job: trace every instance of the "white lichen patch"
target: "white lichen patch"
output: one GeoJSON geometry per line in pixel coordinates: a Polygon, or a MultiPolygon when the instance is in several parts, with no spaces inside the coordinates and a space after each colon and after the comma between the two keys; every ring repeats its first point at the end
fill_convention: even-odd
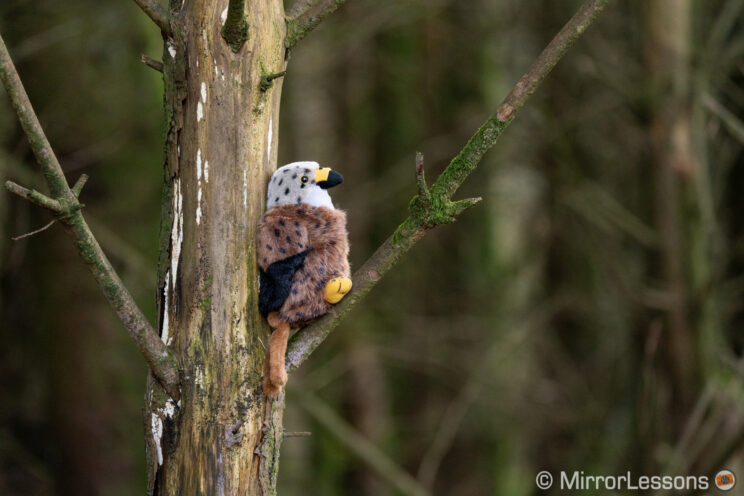
{"type": "Polygon", "coordinates": [[[178,178],[173,181],[173,203],[172,207],[173,213],[173,221],[171,233],[171,265],[170,274],[172,279],[171,286],[175,291],[177,273],[183,239],[183,213],[182,209],[183,201],[180,184],[180,179],[178,178]]]}
{"type": "Polygon", "coordinates": [[[241,347],[245,347],[247,343],[246,340],[246,333],[245,329],[241,326],[238,326],[236,330],[235,331],[237,344],[241,347]]]}
{"type": "Polygon", "coordinates": [[[177,53],[173,41],[169,38],[166,43],[167,48],[168,52],[172,58],[175,58],[177,53]]]}
{"type": "Polygon", "coordinates": [[[165,280],[163,310],[163,316],[161,338],[166,345],[170,345],[169,332],[169,306],[170,274],[170,270],[167,270],[165,276],[165,280]]]}
{"type": "Polygon", "coordinates": [[[175,415],[177,406],[173,399],[168,398],[164,406],[151,413],[151,431],[156,451],[158,465],[162,465],[163,461],[162,438],[164,430],[164,419],[172,419],[175,415]]]}
{"type": "Polygon", "coordinates": [[[202,212],[201,207],[201,203],[202,193],[201,184],[199,184],[197,199],[196,220],[197,225],[199,225],[202,212]]]}
{"type": "Polygon", "coordinates": [[[219,75],[218,66],[216,60],[217,59],[213,59],[214,65],[215,78],[217,78],[219,75]]]}
{"type": "Polygon", "coordinates": [[[206,161],[204,163],[204,177],[207,184],[209,181],[209,163],[210,162],[206,161]]]}
{"type": "Polygon", "coordinates": [[[247,207],[247,172],[245,169],[243,172],[243,201],[244,209],[248,208],[247,207]]]}
{"type": "Polygon", "coordinates": [[[222,12],[220,17],[223,25],[226,21],[228,11],[228,7],[226,7],[222,12]]]}
{"type": "Polygon", "coordinates": [[[203,106],[201,101],[200,100],[197,104],[197,122],[199,122],[203,119],[204,115],[203,106]]]}
{"type": "Polygon", "coordinates": [[[151,413],[151,430],[156,449],[158,465],[162,465],[163,461],[163,456],[161,444],[162,437],[163,431],[163,424],[162,419],[155,413],[151,413]]]}
{"type": "Polygon", "coordinates": [[[197,197],[196,222],[199,226],[202,212],[201,208],[202,190],[202,185],[201,181],[202,175],[202,162],[201,151],[199,148],[197,151],[196,163],[198,188],[197,197]]]}
{"type": "Polygon", "coordinates": [[[218,473],[217,482],[218,496],[225,496],[225,476],[224,472],[223,463],[222,453],[219,451],[218,458],[218,473]]]}
{"type": "Polygon", "coordinates": [[[267,155],[270,160],[271,157],[272,140],[273,134],[273,119],[271,116],[270,118],[268,130],[267,145],[267,155]]]}
{"type": "Polygon", "coordinates": [[[204,383],[205,376],[203,371],[201,368],[201,366],[197,365],[195,377],[195,383],[197,387],[202,388],[204,383]]]}
{"type": "Polygon", "coordinates": [[[205,103],[207,102],[207,87],[205,82],[202,82],[201,85],[200,90],[202,102],[205,103]]]}
{"type": "Polygon", "coordinates": [[[202,172],[202,164],[201,151],[199,148],[197,151],[196,163],[197,171],[197,180],[201,182],[202,172]]]}
{"type": "Polygon", "coordinates": [[[175,413],[176,405],[173,400],[172,398],[168,398],[162,410],[161,410],[164,417],[169,418],[173,418],[173,417],[175,413]]]}

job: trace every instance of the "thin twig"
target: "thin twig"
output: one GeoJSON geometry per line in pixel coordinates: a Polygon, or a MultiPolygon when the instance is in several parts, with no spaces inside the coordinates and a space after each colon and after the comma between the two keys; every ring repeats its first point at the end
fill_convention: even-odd
{"type": "Polygon", "coordinates": [[[311,437],[312,433],[308,431],[299,431],[295,432],[284,432],[283,437],[285,438],[306,437],[311,437]]]}
{"type": "Polygon", "coordinates": [[[346,0],[297,0],[287,14],[287,32],[285,44],[286,48],[290,50],[302,39],[319,25],[321,21],[341,6],[346,0]]]}
{"type": "Polygon", "coordinates": [[[701,427],[711,404],[717,399],[718,387],[717,383],[709,382],[700,396],[688,418],[682,433],[678,440],[674,450],[667,462],[663,473],[672,474],[676,474],[680,473],[679,466],[684,465],[689,466],[691,463],[683,461],[685,454],[687,454],[694,439],[697,434],[702,431],[701,427]]]}
{"type": "Polygon", "coordinates": [[[133,0],[147,16],[166,34],[171,35],[172,32],[169,20],[169,14],[166,8],[155,0],[133,0]]]}
{"type": "Polygon", "coordinates": [[[713,473],[723,467],[729,461],[732,456],[744,446],[744,423],[739,422],[737,431],[724,437],[722,442],[720,443],[721,449],[711,457],[705,460],[708,464],[704,468],[705,472],[713,473]]]}
{"type": "Polygon", "coordinates": [[[87,174],[81,174],[81,175],[71,189],[72,189],[73,194],[78,198],[83,188],[87,182],[89,178],[87,174]]]}
{"type": "Polygon", "coordinates": [[[263,93],[273,86],[273,80],[286,75],[286,70],[275,73],[263,75],[260,82],[260,89],[263,93]]]}
{"type": "Polygon", "coordinates": [[[299,397],[298,404],[320,424],[350,449],[350,451],[361,459],[404,495],[423,496],[430,494],[414,478],[400,467],[368,439],[362,435],[316,396],[299,389],[293,388],[290,393],[299,397]]]}
{"type": "Polygon", "coordinates": [[[416,180],[418,192],[419,197],[428,197],[428,187],[425,179],[424,162],[424,157],[421,152],[417,152],[415,160],[416,174],[416,180]]]}
{"type": "Polygon", "coordinates": [[[518,323],[509,324],[513,329],[515,340],[506,344],[503,339],[493,339],[488,350],[478,359],[469,376],[442,415],[429,447],[422,456],[417,475],[418,481],[429,490],[433,489],[437,473],[442,463],[453,444],[470,407],[480,395],[485,384],[483,379],[493,367],[506,363],[517,355],[517,351],[530,340],[539,339],[541,330],[545,329],[560,307],[560,303],[553,302],[546,307],[535,309],[527,319],[520,319],[518,323]]]}
{"type": "Polygon", "coordinates": [[[36,230],[15,237],[11,237],[12,241],[17,241],[24,238],[29,237],[42,232],[46,230],[52,226],[56,221],[56,219],[54,219],[44,226],[36,230]]]}
{"type": "Polygon", "coordinates": [[[161,73],[163,72],[163,62],[155,59],[147,55],[143,54],[141,56],[141,62],[147,66],[161,73]]]}
{"type": "Polygon", "coordinates": [[[39,122],[1,36],[0,37],[0,79],[8,94],[36,158],[41,168],[50,191],[50,197],[8,181],[5,186],[11,191],[50,210],[58,217],[102,291],[144,356],[155,376],[169,395],[176,401],[179,397],[179,372],[174,358],[137,305],[106,257],[83,217],[77,197],[88,176],[82,175],[73,189],[69,185],[39,122]]]}
{"type": "Polygon", "coordinates": [[[702,99],[703,104],[707,109],[718,117],[733,136],[742,144],[744,144],[744,124],[738,117],[719,102],[711,95],[705,92],[702,99]]]}
{"type": "Polygon", "coordinates": [[[360,302],[386,272],[412,247],[423,237],[427,230],[443,223],[452,222],[456,216],[475,204],[478,199],[470,199],[452,203],[450,199],[470,173],[476,168],[485,154],[489,150],[512,121],[519,110],[573,43],[590,25],[609,0],[587,0],[541,53],[529,70],[514,87],[496,111],[473,136],[428,190],[429,195],[440,207],[435,211],[422,205],[421,197],[417,195],[412,202],[409,215],[397,229],[353,275],[354,288],[331,312],[294,335],[288,346],[286,365],[289,371],[296,369],[326,338],[356,304],[360,302]]]}

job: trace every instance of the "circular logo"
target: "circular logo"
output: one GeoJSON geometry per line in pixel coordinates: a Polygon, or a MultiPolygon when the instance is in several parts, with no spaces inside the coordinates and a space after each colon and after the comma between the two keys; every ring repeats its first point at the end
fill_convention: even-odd
{"type": "Polygon", "coordinates": [[[736,479],[734,473],[728,470],[720,470],[715,476],[715,484],[718,489],[722,491],[728,491],[734,488],[736,483],[736,479]]]}
{"type": "Polygon", "coordinates": [[[542,471],[537,474],[535,481],[538,488],[542,490],[547,490],[552,486],[553,482],[553,476],[547,471],[542,471]]]}

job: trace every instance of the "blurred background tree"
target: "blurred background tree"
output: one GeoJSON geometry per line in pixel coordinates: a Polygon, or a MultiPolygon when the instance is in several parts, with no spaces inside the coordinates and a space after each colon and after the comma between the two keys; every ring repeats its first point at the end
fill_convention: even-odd
{"type": "MultiPolygon", "coordinates": [[[[424,239],[292,378],[285,429],[312,432],[311,438],[288,438],[283,446],[279,494],[396,495],[389,481],[356,456],[355,441],[311,406],[324,404],[437,495],[535,494],[534,477],[539,470],[583,470],[588,473],[707,473],[721,468],[742,469],[743,335],[744,202],[738,192],[744,180],[744,31],[741,0],[651,0],[644,2],[614,2],[558,67],[459,194],[484,196],[483,205],[424,239]]],[[[296,48],[285,83],[280,139],[280,163],[311,158],[345,173],[346,185],[333,198],[349,215],[353,265],[358,266],[401,220],[413,191],[413,151],[424,151],[430,176],[443,169],[580,2],[353,0],[296,48]]],[[[69,244],[57,228],[15,242],[9,239],[47,223],[47,213],[3,193],[0,197],[0,374],[0,494],[138,494],[146,486],[140,411],[146,366],[69,244]]],[[[0,27],[52,144],[68,174],[91,173],[84,200],[92,228],[142,308],[153,322],[163,135],[160,75],[139,63],[140,53],[159,54],[160,34],[132,3],[120,2],[7,0],[0,5],[0,27]]],[[[0,98],[0,176],[41,185],[30,151],[5,98],[0,98]]]]}

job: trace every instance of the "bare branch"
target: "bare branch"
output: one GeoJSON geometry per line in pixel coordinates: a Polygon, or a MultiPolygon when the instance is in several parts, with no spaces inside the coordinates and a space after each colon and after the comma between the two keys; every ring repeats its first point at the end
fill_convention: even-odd
{"type": "Polygon", "coordinates": [[[431,188],[432,194],[443,193],[450,196],[457,190],[468,175],[476,168],[483,156],[493,145],[513,119],[516,113],[520,109],[573,43],[586,29],[592,22],[598,13],[605,7],[609,0],[587,0],[540,54],[528,71],[517,83],[498,108],[496,114],[491,116],[488,120],[470,139],[466,145],[440,176],[431,188]]]}
{"type": "Polygon", "coordinates": [[[158,380],[173,399],[179,399],[179,372],[174,358],[134,301],[98,244],[83,217],[77,197],[88,176],[81,176],[74,188],[70,187],[38,120],[2,38],[0,36],[0,79],[8,94],[50,190],[51,198],[8,181],[5,185],[9,190],[54,212],[73,241],[79,253],[89,268],[102,291],[142,353],[158,380]]]}
{"type": "Polygon", "coordinates": [[[742,144],[744,144],[744,123],[738,117],[719,102],[714,97],[708,93],[704,93],[702,100],[703,104],[707,109],[718,117],[733,136],[742,144]]]}
{"type": "Polygon", "coordinates": [[[155,59],[147,55],[143,54],[141,56],[141,62],[147,66],[161,73],[163,72],[163,62],[155,59]]]}
{"type": "Polygon", "coordinates": [[[273,80],[282,77],[286,75],[286,70],[275,73],[271,74],[266,74],[262,75],[260,83],[260,91],[265,92],[273,86],[273,80]]]}
{"type": "Polygon", "coordinates": [[[313,434],[312,433],[308,431],[304,431],[290,432],[285,431],[283,434],[284,439],[285,438],[305,437],[309,437],[313,434]]]}
{"type": "Polygon", "coordinates": [[[46,230],[52,226],[56,221],[56,219],[54,219],[48,223],[44,226],[40,228],[22,235],[11,237],[12,240],[15,241],[29,237],[42,232],[46,230]]]}
{"type": "Polygon", "coordinates": [[[514,118],[517,112],[573,43],[588,27],[609,0],[587,0],[541,53],[529,70],[514,87],[501,104],[496,112],[481,126],[428,190],[426,195],[422,195],[423,166],[422,157],[420,171],[417,162],[417,181],[419,193],[411,202],[408,216],[396,230],[353,275],[354,288],[332,311],[299,332],[289,341],[286,365],[289,371],[296,369],[320,344],[345,316],[374,286],[381,277],[431,228],[454,221],[456,216],[474,205],[480,199],[471,199],[452,202],[451,198],[466,178],[478,165],[485,154],[495,143],[514,118]]]}
{"type": "Polygon", "coordinates": [[[73,186],[72,189],[73,194],[77,197],[79,197],[80,193],[81,193],[82,189],[87,182],[89,178],[87,174],[82,174],[73,186]]]}
{"type": "Polygon", "coordinates": [[[318,422],[347,446],[353,454],[357,456],[373,469],[382,477],[403,494],[414,496],[423,496],[430,494],[414,478],[400,467],[376,446],[347,423],[333,410],[314,395],[298,389],[293,388],[290,393],[297,396],[301,399],[297,403],[318,422]]]}
{"type": "Polygon", "coordinates": [[[285,43],[286,49],[291,49],[302,39],[319,25],[322,20],[332,13],[346,1],[344,0],[297,0],[287,14],[287,34],[285,43]]]}
{"type": "Polygon", "coordinates": [[[416,172],[416,180],[418,193],[419,197],[424,197],[428,196],[428,188],[425,177],[424,164],[424,155],[420,152],[416,152],[415,162],[416,172]]]}
{"type": "Polygon", "coordinates": [[[56,214],[61,214],[64,210],[60,202],[45,195],[35,190],[29,189],[19,185],[11,181],[6,181],[5,185],[7,190],[37,205],[47,209],[56,214]]]}
{"type": "Polygon", "coordinates": [[[167,9],[155,0],[133,0],[147,16],[166,34],[171,35],[172,32],[169,20],[170,17],[167,9]]]}

